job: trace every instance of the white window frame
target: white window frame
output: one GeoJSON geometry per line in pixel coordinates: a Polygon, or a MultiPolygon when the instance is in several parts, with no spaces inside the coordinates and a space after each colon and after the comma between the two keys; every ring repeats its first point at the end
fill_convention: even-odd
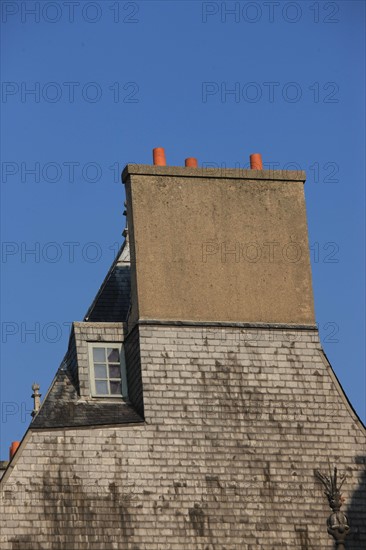
{"type": "MultiPolygon", "coordinates": [[[[126,369],[124,349],[123,343],[119,342],[88,342],[89,371],[90,387],[92,397],[103,399],[122,399],[127,400],[128,398],[126,369]],[[120,361],[121,381],[122,390],[121,395],[113,394],[99,394],[96,392],[93,351],[94,348],[100,348],[104,349],[109,348],[119,348],[120,361]]],[[[107,372],[108,380],[109,382],[108,364],[107,367],[107,372]]]]}

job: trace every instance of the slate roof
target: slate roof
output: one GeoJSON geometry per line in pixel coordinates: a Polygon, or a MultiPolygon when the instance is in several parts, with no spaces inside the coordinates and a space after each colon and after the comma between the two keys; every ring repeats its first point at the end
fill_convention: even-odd
{"type": "MultiPolygon", "coordinates": [[[[75,343],[72,335],[70,339],[68,351],[63,362],[59,368],[39,411],[31,424],[31,429],[108,425],[144,422],[143,418],[135,411],[133,407],[121,399],[111,400],[105,399],[84,401],[80,399],[78,383],[75,343]]],[[[122,322],[126,320],[128,314],[130,302],[130,265],[128,237],[119,252],[85,317],[83,321],[94,322],[122,322]]]]}
{"type": "Polygon", "coordinates": [[[54,382],[39,412],[34,419],[31,425],[32,428],[52,428],[65,427],[88,426],[107,425],[144,422],[143,420],[130,405],[119,400],[113,401],[80,401],[78,397],[76,388],[67,369],[60,368],[56,375],[54,382]]]}
{"type": "Polygon", "coordinates": [[[126,320],[128,314],[130,303],[130,264],[128,238],[121,247],[96,296],[84,318],[84,321],[93,322],[122,322],[126,320]]]}

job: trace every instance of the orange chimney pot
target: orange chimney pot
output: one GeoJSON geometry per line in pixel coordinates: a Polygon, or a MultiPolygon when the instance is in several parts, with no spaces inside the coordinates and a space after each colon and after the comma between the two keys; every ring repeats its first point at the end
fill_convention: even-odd
{"type": "Polygon", "coordinates": [[[160,147],[158,147],[153,149],[153,161],[154,165],[162,166],[166,166],[166,161],[165,152],[164,148],[160,147]]]}
{"type": "Polygon", "coordinates": [[[250,168],[256,170],[262,170],[263,168],[263,166],[261,154],[257,153],[255,153],[250,155],[250,168]]]}
{"type": "Polygon", "coordinates": [[[9,459],[11,460],[16,452],[18,448],[20,445],[20,441],[13,441],[9,449],[9,459]]]}
{"type": "Polygon", "coordinates": [[[198,162],[196,158],[190,157],[185,159],[185,166],[188,167],[198,167],[198,162]]]}

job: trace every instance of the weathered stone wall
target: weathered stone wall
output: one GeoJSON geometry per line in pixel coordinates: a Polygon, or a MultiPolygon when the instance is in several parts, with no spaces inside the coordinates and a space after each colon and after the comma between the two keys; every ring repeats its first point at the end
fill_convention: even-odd
{"type": "Polygon", "coordinates": [[[131,245],[131,313],[129,319],[131,326],[137,319],[222,322],[274,323],[311,325],[315,324],[304,191],[305,173],[301,171],[221,170],[135,165],[127,165],[123,176],[126,186],[127,211],[131,245]]]}
{"type": "Polygon", "coordinates": [[[335,544],[326,532],[326,520],[330,512],[322,487],[313,474],[315,469],[328,473],[328,460],[348,475],[343,492],[347,500],[344,509],[348,515],[352,530],[348,543],[348,550],[361,550],[366,547],[365,432],[343,396],[320,349],[316,331],[194,327],[140,326],[141,363],[146,424],[128,426],[29,432],[2,482],[1,501],[1,549],[6,550],[86,550],[252,550],[265,549],[332,550],[335,544]]]}

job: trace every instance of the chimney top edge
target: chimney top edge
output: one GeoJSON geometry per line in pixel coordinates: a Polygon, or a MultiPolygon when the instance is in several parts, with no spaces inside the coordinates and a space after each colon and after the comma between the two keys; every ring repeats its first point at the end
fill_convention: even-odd
{"type": "Polygon", "coordinates": [[[306,178],[306,171],[298,170],[266,170],[250,169],[228,168],[211,168],[195,167],[195,168],[176,166],[165,166],[134,164],[127,164],[122,172],[122,182],[125,183],[129,176],[133,175],[177,177],[202,178],[254,180],[281,181],[286,181],[293,182],[298,181],[305,182],[306,178]]]}

